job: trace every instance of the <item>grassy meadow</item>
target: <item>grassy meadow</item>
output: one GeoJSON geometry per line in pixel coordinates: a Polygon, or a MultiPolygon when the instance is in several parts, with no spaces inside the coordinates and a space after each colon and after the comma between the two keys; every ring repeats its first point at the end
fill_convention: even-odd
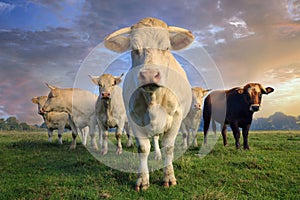
{"type": "MultiPolygon", "coordinates": [[[[52,144],[47,141],[47,132],[42,132],[0,132],[0,199],[290,199],[300,199],[300,131],[270,131],[250,132],[249,137],[250,151],[236,150],[231,132],[228,133],[229,147],[223,147],[221,137],[211,152],[203,158],[198,157],[199,148],[190,147],[182,156],[174,162],[174,167],[178,185],[167,189],[162,186],[163,169],[150,173],[150,189],[138,193],[134,191],[134,185],[137,177],[136,173],[126,173],[109,168],[94,158],[78,140],[77,150],[68,150],[71,140],[71,133],[66,133],[63,137],[63,145],[57,145],[57,134],[54,135],[52,144]]],[[[125,147],[126,141],[124,135],[123,150],[136,151],[136,147],[129,149],[125,147]]],[[[198,141],[200,145],[203,140],[203,133],[199,133],[198,141]]]]}

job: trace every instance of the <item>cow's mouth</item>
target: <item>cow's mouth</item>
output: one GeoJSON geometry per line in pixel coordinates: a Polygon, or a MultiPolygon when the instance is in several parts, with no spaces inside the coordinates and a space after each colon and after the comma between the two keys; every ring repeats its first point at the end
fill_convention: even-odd
{"type": "Polygon", "coordinates": [[[149,83],[151,84],[147,84],[140,87],[141,88],[143,92],[149,93],[153,93],[154,91],[160,87],[160,86],[154,83],[149,83]]]}

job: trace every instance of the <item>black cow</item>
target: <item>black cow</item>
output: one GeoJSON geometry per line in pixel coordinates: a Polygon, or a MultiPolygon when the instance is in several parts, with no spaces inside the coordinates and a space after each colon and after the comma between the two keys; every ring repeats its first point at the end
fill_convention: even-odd
{"type": "Polygon", "coordinates": [[[264,88],[261,84],[257,83],[250,83],[241,88],[239,87],[228,90],[216,91],[211,92],[206,98],[204,102],[203,116],[204,122],[204,144],[208,143],[207,142],[207,135],[211,119],[212,119],[214,132],[215,132],[215,121],[221,124],[223,141],[224,146],[227,146],[227,139],[226,135],[227,129],[227,125],[230,125],[235,139],[236,148],[239,149],[240,147],[239,139],[240,137],[240,132],[239,128],[242,128],[243,139],[244,141],[243,143],[244,149],[249,149],[248,140],[248,134],[251,124],[254,112],[259,111],[261,103],[262,98],[262,94],[268,94],[274,91],[274,89],[270,87],[264,88]]]}

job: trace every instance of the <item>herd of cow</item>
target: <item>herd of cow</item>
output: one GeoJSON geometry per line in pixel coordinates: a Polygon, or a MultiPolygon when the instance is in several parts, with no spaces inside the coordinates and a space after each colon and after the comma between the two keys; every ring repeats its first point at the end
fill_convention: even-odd
{"type": "MultiPolygon", "coordinates": [[[[161,154],[158,142],[159,136],[161,136],[161,144],[165,152],[163,183],[165,187],[176,185],[176,180],[172,164],[176,137],[180,129],[183,137],[183,147],[187,148],[191,142],[197,147],[196,136],[202,115],[202,104],[204,97],[210,90],[199,87],[191,87],[185,72],[173,56],[170,50],[179,50],[188,46],[194,39],[192,33],[185,29],[168,25],[162,21],[154,18],[146,18],[133,25],[116,31],[105,38],[104,43],[106,48],[119,53],[131,51],[132,64],[123,81],[123,89],[118,85],[122,80],[123,74],[119,76],[114,76],[110,74],[103,74],[99,76],[90,76],[92,82],[99,87],[99,96],[84,90],[73,88],[62,89],[46,84],[51,89],[48,96],[35,97],[31,100],[38,105],[38,111],[43,117],[48,128],[49,142],[52,138],[52,133],[54,129],[58,130],[59,143],[62,143],[62,134],[65,127],[69,127],[72,131],[73,140],[70,149],[76,148],[76,139],[79,130],[82,135],[84,145],[86,145],[88,131],[91,138],[91,145],[96,151],[98,147],[95,137],[95,128],[98,124],[100,136],[101,153],[105,155],[108,151],[108,128],[116,128],[115,134],[117,141],[117,154],[122,154],[121,136],[124,128],[128,136],[127,147],[132,145],[132,135],[136,140],[140,162],[135,190],[147,189],[149,185],[149,171],[147,162],[150,151],[150,137],[154,138],[155,159],[161,159],[161,154]]],[[[243,86],[224,91],[213,91],[205,98],[203,108],[204,130],[204,143],[207,143],[207,133],[212,119],[213,131],[217,131],[215,122],[221,123],[223,142],[227,146],[226,132],[228,124],[231,128],[235,139],[236,148],[240,148],[240,128],[242,128],[245,149],[249,149],[248,140],[248,133],[254,112],[258,111],[261,103],[262,94],[268,94],[275,90],[270,87],[265,88],[260,83],[250,83],[243,86]]]]}

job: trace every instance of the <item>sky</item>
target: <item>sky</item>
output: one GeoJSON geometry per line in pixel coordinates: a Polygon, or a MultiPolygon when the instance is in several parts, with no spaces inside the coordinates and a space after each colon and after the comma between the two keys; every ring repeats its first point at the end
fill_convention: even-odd
{"type": "MultiPolygon", "coordinates": [[[[275,89],[273,93],[264,96],[261,111],[255,113],[254,117],[267,117],[276,112],[283,112],[289,115],[300,116],[300,0],[175,0],[166,0],[162,1],[150,0],[145,1],[137,0],[101,0],[97,1],[79,0],[63,0],[59,1],[45,0],[0,0],[0,118],[5,118],[9,116],[16,116],[19,121],[31,124],[42,124],[42,118],[37,113],[37,106],[31,102],[31,98],[35,96],[47,95],[49,91],[44,82],[60,87],[72,87],[81,65],[93,49],[102,42],[105,36],[118,29],[129,26],[146,17],[153,17],[161,19],[170,25],[188,29],[195,35],[195,42],[203,48],[215,64],[217,72],[221,77],[225,89],[244,85],[250,82],[257,82],[275,89]]],[[[218,78],[217,73],[215,77],[210,75],[209,80],[213,81],[218,78]]],[[[93,75],[99,75],[96,69],[93,75]]]]}

